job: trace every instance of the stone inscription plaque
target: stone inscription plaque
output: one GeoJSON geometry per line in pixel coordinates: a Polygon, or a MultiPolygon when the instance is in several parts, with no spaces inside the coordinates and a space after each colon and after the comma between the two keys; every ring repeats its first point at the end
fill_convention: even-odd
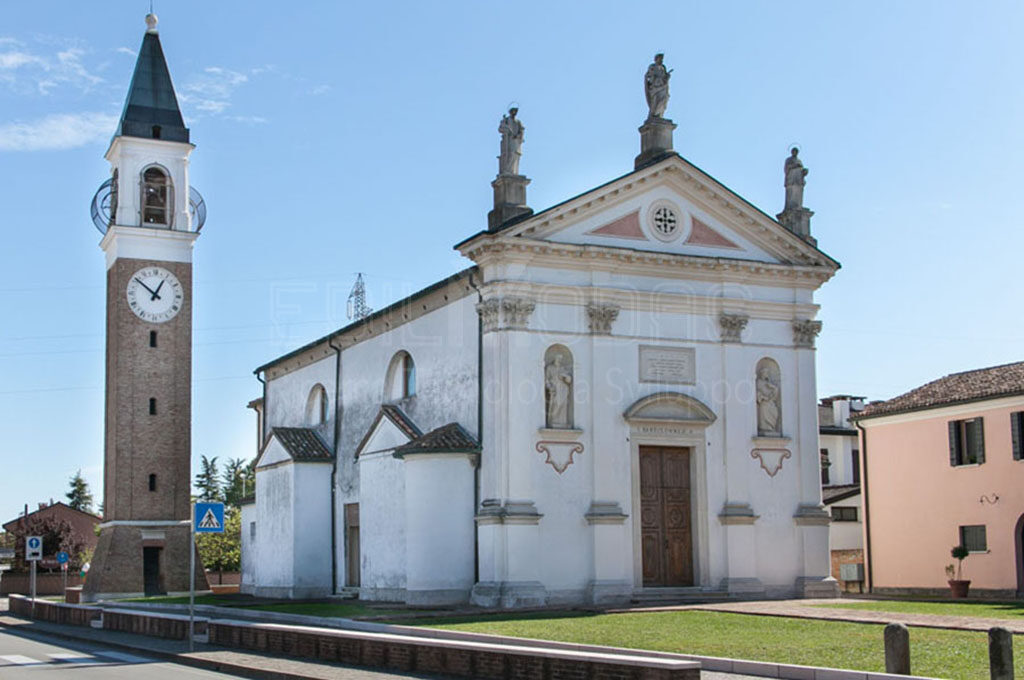
{"type": "Polygon", "coordinates": [[[642,345],[639,348],[639,382],[667,384],[695,384],[696,380],[695,369],[695,348],[686,348],[642,345]]]}

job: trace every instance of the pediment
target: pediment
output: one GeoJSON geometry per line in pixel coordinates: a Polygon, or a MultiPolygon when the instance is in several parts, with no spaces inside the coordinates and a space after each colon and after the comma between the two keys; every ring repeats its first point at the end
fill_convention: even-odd
{"type": "Polygon", "coordinates": [[[659,392],[639,399],[624,412],[623,416],[626,421],[653,421],[679,423],[690,425],[709,425],[716,420],[716,416],[710,408],[697,399],[678,392],[659,392]]]}
{"type": "Polygon", "coordinates": [[[265,443],[256,466],[257,469],[271,466],[279,463],[288,462],[292,462],[292,458],[288,451],[276,437],[271,435],[265,443]]]}
{"type": "Polygon", "coordinates": [[[407,444],[422,434],[416,426],[400,411],[394,407],[383,407],[368,430],[355,452],[355,458],[365,454],[391,451],[400,446],[407,444]]]}
{"type": "MultiPolygon", "coordinates": [[[[741,260],[774,264],[817,265],[835,269],[838,263],[681,157],[673,156],[657,164],[634,172],[535,215],[499,232],[502,238],[517,237],[527,240],[704,257],[741,260]]],[[[460,245],[468,245],[475,237],[460,245]]]]}

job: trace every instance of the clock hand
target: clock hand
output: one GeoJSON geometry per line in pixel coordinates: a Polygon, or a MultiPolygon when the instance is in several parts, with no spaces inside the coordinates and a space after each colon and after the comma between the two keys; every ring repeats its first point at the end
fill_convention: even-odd
{"type": "Polygon", "coordinates": [[[155,291],[151,291],[152,295],[151,301],[161,299],[159,292],[166,280],[161,280],[155,291]]]}
{"type": "Polygon", "coordinates": [[[155,292],[150,288],[141,280],[135,276],[134,280],[147,290],[150,294],[155,294],[155,292]]]}

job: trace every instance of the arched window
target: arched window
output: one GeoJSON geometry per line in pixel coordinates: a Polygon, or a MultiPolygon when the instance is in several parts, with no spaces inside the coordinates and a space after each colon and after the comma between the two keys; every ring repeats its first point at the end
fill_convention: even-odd
{"type": "Polygon", "coordinates": [[[385,401],[395,401],[416,395],[416,373],[415,362],[409,353],[405,351],[399,351],[391,360],[388,371],[385,389],[385,401]]]}
{"type": "Polygon", "coordinates": [[[546,427],[550,428],[573,429],[574,417],[574,376],[573,357],[568,348],[562,345],[553,345],[546,350],[544,358],[545,414],[546,427]]]}
{"type": "Polygon", "coordinates": [[[172,195],[170,180],[163,170],[157,167],[150,167],[143,172],[142,197],[143,224],[171,226],[172,195]]]}
{"type": "Polygon", "coordinates": [[[112,177],[110,199],[109,221],[108,226],[116,224],[119,195],[119,173],[117,168],[114,168],[112,177]]]}
{"type": "Polygon", "coordinates": [[[307,401],[306,414],[306,420],[307,424],[314,427],[323,424],[327,421],[328,409],[328,402],[326,389],[322,385],[318,383],[311,390],[307,401]]]}
{"type": "Polygon", "coordinates": [[[781,373],[778,363],[771,358],[765,357],[757,363],[756,372],[757,432],[759,436],[770,437],[783,437],[782,416],[782,406],[781,373]]]}

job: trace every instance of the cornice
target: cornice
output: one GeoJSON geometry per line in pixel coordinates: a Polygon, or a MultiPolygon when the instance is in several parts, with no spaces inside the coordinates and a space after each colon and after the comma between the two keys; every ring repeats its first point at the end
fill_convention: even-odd
{"type": "Polygon", "coordinates": [[[721,313],[744,314],[755,320],[771,320],[792,322],[794,318],[813,317],[819,311],[819,306],[812,303],[799,303],[762,301],[746,298],[711,295],[705,296],[691,294],[591,286],[584,288],[569,284],[557,285],[546,283],[512,280],[493,280],[480,287],[485,297],[502,296],[522,297],[536,300],[538,304],[556,304],[577,306],[584,308],[595,302],[618,307],[620,311],[651,311],[656,304],[658,312],[682,313],[713,316],[717,318],[721,313]]]}
{"type": "Polygon", "coordinates": [[[491,265],[513,263],[558,269],[593,270],[613,270],[617,274],[629,274],[645,277],[657,277],[684,280],[695,280],[806,288],[815,290],[834,275],[835,268],[816,265],[795,265],[768,263],[757,261],[668,253],[586,244],[575,244],[536,240],[519,237],[496,235],[466,248],[464,254],[475,261],[481,268],[491,265]]]}

